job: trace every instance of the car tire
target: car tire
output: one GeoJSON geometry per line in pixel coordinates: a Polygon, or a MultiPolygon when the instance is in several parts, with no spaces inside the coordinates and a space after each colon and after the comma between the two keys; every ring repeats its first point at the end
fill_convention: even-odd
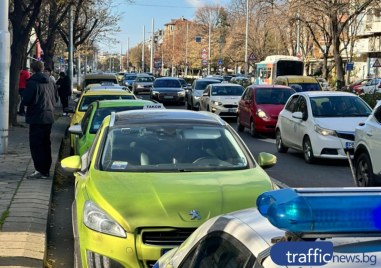
{"type": "Polygon", "coordinates": [[[240,123],[240,119],[238,118],[240,118],[238,114],[237,115],[237,129],[239,132],[243,132],[244,130],[244,126],[240,123]]]}
{"type": "Polygon", "coordinates": [[[373,172],[372,164],[368,154],[364,152],[359,155],[359,156],[356,161],[355,166],[355,170],[356,182],[358,187],[366,187],[375,186],[375,178],[373,172]]]}
{"type": "Polygon", "coordinates": [[[257,137],[257,132],[255,128],[254,120],[252,118],[250,121],[250,133],[252,137],[257,137]]]}
{"type": "Polygon", "coordinates": [[[287,153],[288,149],[289,148],[285,146],[282,141],[280,129],[279,131],[279,128],[276,132],[276,147],[278,152],[281,153],[287,153]]]}
{"type": "Polygon", "coordinates": [[[312,147],[311,142],[309,138],[310,137],[305,137],[303,141],[303,151],[305,162],[310,163],[310,164],[314,162],[315,161],[315,157],[314,156],[312,147]]]}
{"type": "Polygon", "coordinates": [[[186,102],[186,106],[187,110],[192,110],[191,102],[190,104],[187,98],[186,102]]]}

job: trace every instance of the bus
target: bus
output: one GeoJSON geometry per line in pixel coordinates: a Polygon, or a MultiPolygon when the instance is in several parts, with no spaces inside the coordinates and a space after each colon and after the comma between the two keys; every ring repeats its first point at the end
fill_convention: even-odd
{"type": "Polygon", "coordinates": [[[255,84],[273,84],[277,76],[292,75],[303,75],[304,69],[304,63],[299,58],[294,56],[280,55],[271,55],[266,57],[264,61],[256,63],[256,67],[255,84]]]}

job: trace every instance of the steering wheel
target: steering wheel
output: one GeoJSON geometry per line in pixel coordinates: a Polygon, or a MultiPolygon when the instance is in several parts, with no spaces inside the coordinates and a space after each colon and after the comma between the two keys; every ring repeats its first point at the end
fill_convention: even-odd
{"type": "Polygon", "coordinates": [[[232,164],[228,162],[221,160],[213,156],[202,156],[204,157],[199,157],[191,163],[200,165],[204,164],[207,166],[231,166],[232,164]]]}

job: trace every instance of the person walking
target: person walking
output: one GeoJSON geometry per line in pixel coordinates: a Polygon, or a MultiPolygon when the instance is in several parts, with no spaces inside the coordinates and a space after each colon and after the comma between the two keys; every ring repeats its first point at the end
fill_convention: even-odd
{"type": "Polygon", "coordinates": [[[44,68],[44,64],[41,61],[31,62],[31,69],[33,74],[28,81],[23,95],[24,99],[24,103],[27,107],[25,118],[28,125],[29,123],[29,141],[31,154],[34,163],[35,171],[30,175],[26,177],[29,179],[45,179],[49,178],[49,172],[52,164],[51,147],[51,142],[50,138],[52,126],[54,122],[54,110],[55,104],[58,100],[55,88],[52,82],[47,75],[42,72],[44,68]]]}
{"type": "Polygon", "coordinates": [[[67,116],[67,110],[69,101],[69,97],[70,97],[72,93],[70,79],[65,73],[66,72],[60,72],[59,76],[60,76],[56,83],[57,88],[60,99],[62,106],[63,112],[62,116],[67,116]]]}
{"type": "Polygon", "coordinates": [[[22,68],[20,71],[19,82],[19,88],[20,102],[18,111],[18,115],[25,116],[25,106],[23,102],[23,93],[26,87],[27,81],[30,77],[30,73],[26,68],[22,68]]]}

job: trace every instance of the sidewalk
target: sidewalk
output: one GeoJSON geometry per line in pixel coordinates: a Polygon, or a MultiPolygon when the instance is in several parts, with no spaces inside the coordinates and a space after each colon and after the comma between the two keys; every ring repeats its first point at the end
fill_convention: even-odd
{"type": "MultiPolygon", "coordinates": [[[[51,197],[53,180],[27,180],[26,176],[32,173],[34,170],[33,162],[30,154],[28,137],[29,129],[24,117],[18,117],[18,121],[25,127],[12,127],[9,129],[8,148],[8,153],[4,155],[0,155],[0,227],[0,259],[0,267],[44,267],[44,261],[46,256],[47,242],[46,234],[51,197]]],[[[53,160],[50,174],[53,179],[61,143],[70,122],[70,117],[58,117],[53,126],[51,135],[52,149],[52,156],[53,160]]],[[[56,107],[57,116],[62,108],[56,107]]]]}

